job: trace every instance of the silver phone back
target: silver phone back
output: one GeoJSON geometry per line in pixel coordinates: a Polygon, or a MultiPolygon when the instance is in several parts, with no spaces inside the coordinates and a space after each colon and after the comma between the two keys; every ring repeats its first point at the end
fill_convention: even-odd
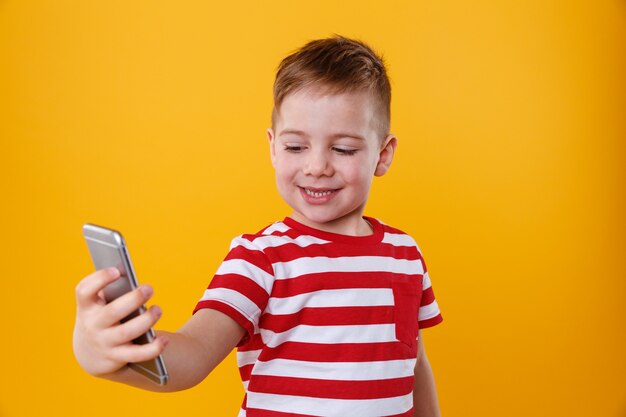
{"type": "MultiPolygon", "coordinates": [[[[115,230],[91,224],[84,224],[83,229],[83,235],[86,241],[94,265],[97,270],[115,266],[120,272],[121,276],[103,289],[104,297],[107,303],[138,287],[138,281],[124,240],[121,234],[115,230]]],[[[163,359],[159,356],[153,360],[139,363],[130,363],[129,367],[162,385],[166,384],[168,378],[163,359]]],[[[144,344],[152,342],[156,336],[152,327],[148,332],[134,340],[133,343],[144,344]]],[[[147,311],[144,305],[120,321],[125,322],[147,311]]]]}
{"type": "Polygon", "coordinates": [[[96,270],[114,266],[119,270],[121,274],[120,278],[106,287],[103,292],[107,303],[132,290],[138,287],[136,276],[123,238],[121,234],[114,230],[86,223],[83,227],[83,234],[88,246],[96,270]]]}

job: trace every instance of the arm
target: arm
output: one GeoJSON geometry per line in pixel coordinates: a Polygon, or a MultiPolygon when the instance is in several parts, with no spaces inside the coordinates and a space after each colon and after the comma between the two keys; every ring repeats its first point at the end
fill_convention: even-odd
{"type": "Polygon", "coordinates": [[[425,351],[422,336],[420,331],[418,337],[418,356],[415,368],[415,378],[413,394],[414,404],[414,417],[440,417],[440,414],[434,377],[427,357],[425,351]]]}
{"type": "Polygon", "coordinates": [[[73,341],[75,355],[80,365],[92,375],[153,391],[177,391],[192,387],[203,380],[229,353],[236,345],[246,331],[234,321],[222,313],[209,309],[198,311],[177,333],[157,332],[157,338],[151,343],[144,345],[134,345],[132,340],[144,333],[157,322],[161,315],[159,307],[153,306],[145,313],[123,324],[118,322],[151,298],[152,294],[150,287],[143,286],[107,304],[101,298],[101,290],[120,275],[116,269],[96,271],[81,281],[76,288],[77,310],[73,341]],[[129,369],[125,364],[153,359],[162,352],[170,378],[167,385],[160,386],[129,369]]]}

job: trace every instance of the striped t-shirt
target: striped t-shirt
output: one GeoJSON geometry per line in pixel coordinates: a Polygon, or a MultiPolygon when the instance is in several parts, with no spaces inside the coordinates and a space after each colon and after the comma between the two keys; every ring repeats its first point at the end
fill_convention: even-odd
{"type": "Polygon", "coordinates": [[[234,239],[229,252],[195,310],[210,308],[225,313],[246,329],[247,334],[238,345],[237,360],[246,393],[239,417],[276,416],[357,416],[361,417],[412,416],[414,371],[416,361],[418,329],[437,325],[442,319],[420,251],[411,236],[366,216],[374,231],[370,236],[347,236],[320,231],[301,224],[290,218],[275,223],[255,234],[243,235],[234,239]]]}

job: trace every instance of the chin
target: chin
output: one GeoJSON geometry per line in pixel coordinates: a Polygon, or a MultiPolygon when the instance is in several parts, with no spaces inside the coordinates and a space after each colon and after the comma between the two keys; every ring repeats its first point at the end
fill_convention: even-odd
{"type": "Polygon", "coordinates": [[[335,222],[344,219],[348,218],[354,212],[342,213],[318,213],[307,211],[299,211],[299,213],[311,222],[318,224],[326,224],[335,222]]]}
{"type": "Polygon", "coordinates": [[[326,215],[316,215],[304,212],[299,213],[309,221],[313,223],[319,224],[323,224],[332,222],[338,218],[336,216],[326,215]]]}

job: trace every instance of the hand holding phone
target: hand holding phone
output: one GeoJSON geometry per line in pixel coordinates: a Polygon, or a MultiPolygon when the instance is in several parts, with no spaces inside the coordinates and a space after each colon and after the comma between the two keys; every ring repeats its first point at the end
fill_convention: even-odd
{"type": "Polygon", "coordinates": [[[139,287],[125,243],[120,233],[110,229],[88,224],[83,227],[83,233],[97,271],[81,281],[77,288],[77,315],[74,336],[74,350],[81,366],[94,375],[101,375],[113,372],[126,365],[162,386],[167,382],[168,376],[160,352],[164,346],[162,342],[154,343],[156,336],[152,327],[160,316],[158,307],[146,310],[144,303],[151,297],[151,289],[146,286],[139,287]]]}

